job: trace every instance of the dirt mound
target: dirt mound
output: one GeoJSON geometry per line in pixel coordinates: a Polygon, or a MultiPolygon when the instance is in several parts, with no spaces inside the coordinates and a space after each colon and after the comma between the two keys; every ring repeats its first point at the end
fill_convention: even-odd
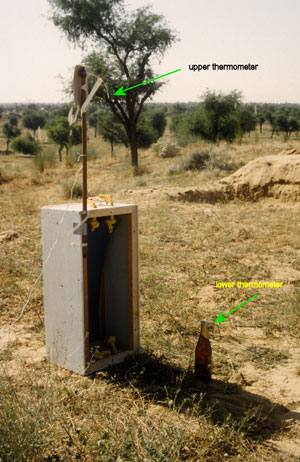
{"type": "Polygon", "coordinates": [[[231,175],[221,180],[204,190],[189,189],[183,190],[174,195],[169,195],[170,198],[195,202],[207,202],[211,203],[222,202],[226,202],[230,200],[239,199],[245,201],[255,201],[265,198],[275,198],[284,201],[300,201],[300,159],[299,155],[275,155],[258,158],[252,161],[231,175]]]}
{"type": "Polygon", "coordinates": [[[289,148],[291,149],[286,149],[280,152],[278,155],[291,155],[295,154],[299,155],[300,153],[300,148],[289,148]]]}

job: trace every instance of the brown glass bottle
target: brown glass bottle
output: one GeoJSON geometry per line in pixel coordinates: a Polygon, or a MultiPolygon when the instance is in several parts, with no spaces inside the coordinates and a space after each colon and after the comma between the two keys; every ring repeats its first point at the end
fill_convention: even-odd
{"type": "Polygon", "coordinates": [[[207,383],[211,381],[211,373],[212,351],[211,346],[209,341],[208,328],[208,322],[205,320],[201,320],[201,329],[200,334],[197,345],[195,351],[195,376],[201,380],[202,382],[207,383]]]}

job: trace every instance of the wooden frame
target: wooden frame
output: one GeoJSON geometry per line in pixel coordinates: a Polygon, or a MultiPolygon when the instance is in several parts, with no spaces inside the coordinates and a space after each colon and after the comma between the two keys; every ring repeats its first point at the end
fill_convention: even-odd
{"type": "MultiPolygon", "coordinates": [[[[52,362],[73,371],[86,375],[122,361],[129,355],[139,351],[139,292],[138,269],[138,211],[136,205],[117,204],[113,206],[103,206],[95,208],[88,207],[88,218],[98,217],[102,218],[116,216],[117,224],[109,239],[103,269],[104,273],[99,280],[101,297],[99,299],[99,316],[102,333],[99,337],[106,331],[108,336],[115,335],[122,345],[118,352],[99,360],[91,361],[91,333],[89,329],[89,317],[96,308],[84,303],[83,274],[84,267],[81,249],[83,235],[78,231],[72,232],[74,226],[80,227],[81,217],[81,204],[65,204],[42,208],[42,229],[44,269],[44,294],[46,345],[48,359],[52,362]],[[52,248],[56,235],[58,236],[56,245],[52,248]],[[51,255],[47,262],[48,254],[52,247],[51,255]]],[[[90,241],[88,233],[88,245],[95,245],[96,233],[90,241]]],[[[89,272],[93,273],[93,260],[90,260],[89,272]]]]}

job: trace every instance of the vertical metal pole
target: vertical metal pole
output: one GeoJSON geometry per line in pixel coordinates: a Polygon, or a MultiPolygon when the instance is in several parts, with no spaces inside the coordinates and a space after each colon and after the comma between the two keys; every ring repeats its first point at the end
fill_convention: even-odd
{"type": "MultiPolygon", "coordinates": [[[[82,227],[82,244],[83,266],[83,285],[84,307],[84,325],[85,347],[85,367],[87,367],[90,359],[89,330],[88,300],[88,278],[87,255],[87,247],[88,243],[87,234],[87,222],[82,227]]],[[[87,216],[87,134],[86,111],[82,111],[82,151],[83,173],[82,202],[82,222],[87,216]]],[[[87,80],[87,75],[84,66],[79,72],[81,79],[81,99],[82,105],[87,96],[86,86],[87,80]]]]}

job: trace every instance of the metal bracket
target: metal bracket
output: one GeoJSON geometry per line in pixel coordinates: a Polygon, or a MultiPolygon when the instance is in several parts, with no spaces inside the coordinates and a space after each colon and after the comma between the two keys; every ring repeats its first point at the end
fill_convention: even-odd
{"type": "Polygon", "coordinates": [[[86,235],[88,230],[87,225],[87,223],[84,223],[82,226],[82,223],[73,223],[73,234],[80,235],[86,235]]]}

